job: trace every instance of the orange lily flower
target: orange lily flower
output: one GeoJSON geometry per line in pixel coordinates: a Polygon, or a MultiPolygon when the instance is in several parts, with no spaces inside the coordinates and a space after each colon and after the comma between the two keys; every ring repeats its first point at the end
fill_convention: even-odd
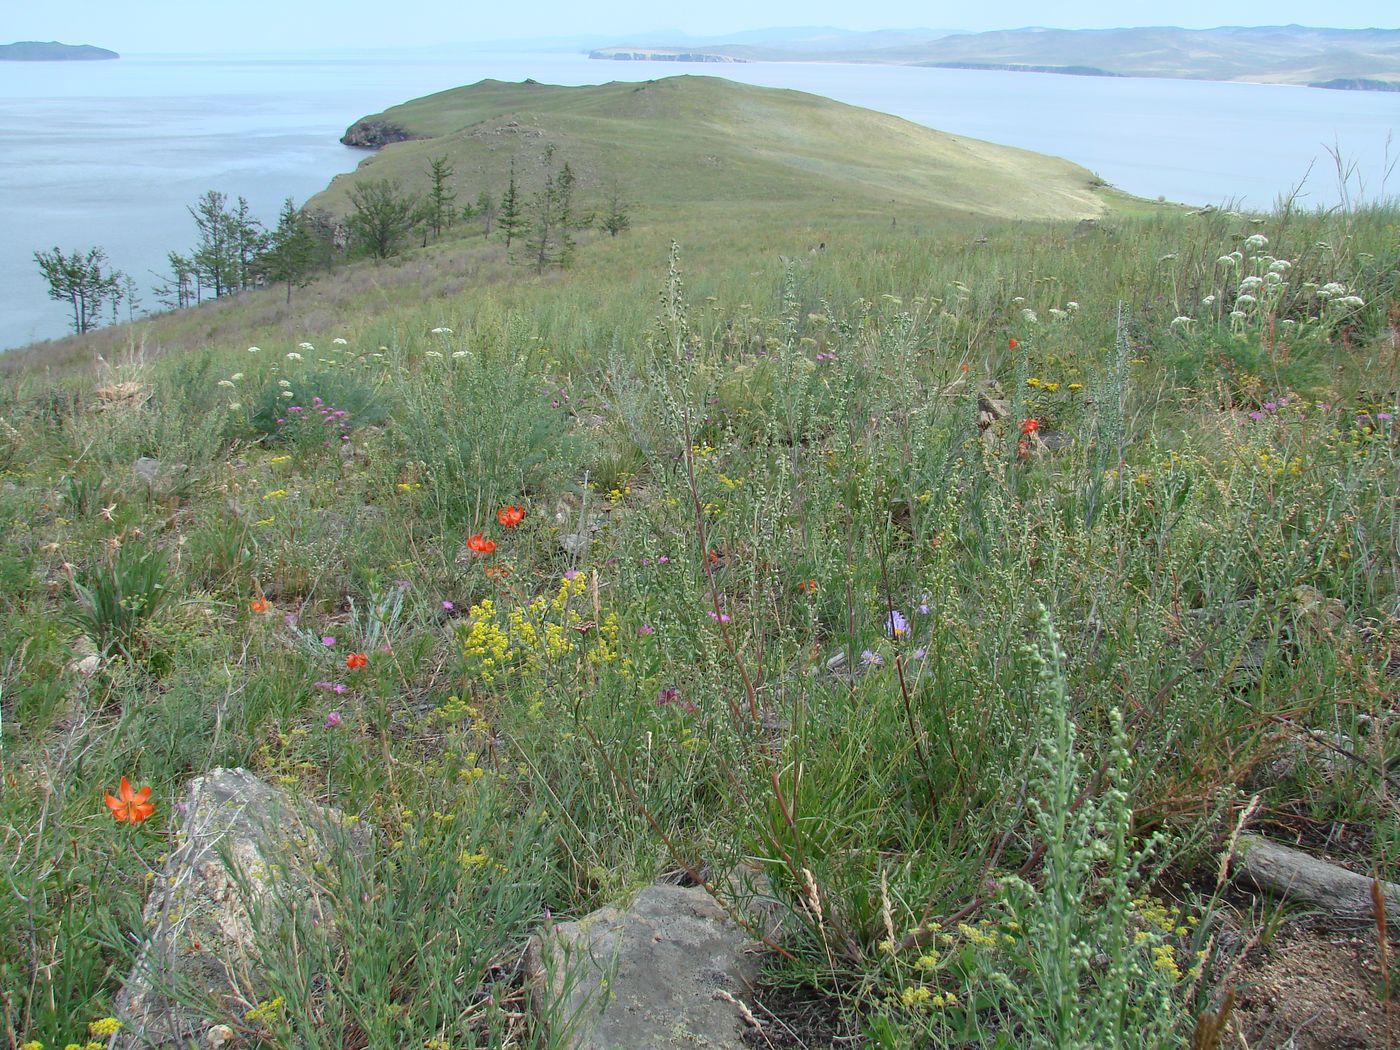
{"type": "Polygon", "coordinates": [[[105,792],[105,802],[116,821],[122,822],[138,823],[150,817],[156,808],[154,803],[148,801],[152,791],[150,786],[144,786],[138,792],[133,790],[126,776],[122,776],[117,797],[105,792]]]}
{"type": "Polygon", "coordinates": [[[350,652],[345,659],[346,667],[351,670],[359,669],[367,665],[368,661],[367,654],[360,652],[350,652]]]}
{"type": "Polygon", "coordinates": [[[508,528],[518,525],[524,519],[524,511],[522,507],[515,505],[507,505],[498,510],[496,516],[501,525],[508,528]]]}
{"type": "Polygon", "coordinates": [[[267,612],[270,607],[269,602],[263,598],[258,598],[250,601],[250,610],[254,613],[258,614],[267,612]]]}
{"type": "Polygon", "coordinates": [[[479,532],[469,537],[466,542],[468,547],[472,552],[483,555],[493,553],[496,548],[496,544],[494,540],[485,537],[479,532]]]}

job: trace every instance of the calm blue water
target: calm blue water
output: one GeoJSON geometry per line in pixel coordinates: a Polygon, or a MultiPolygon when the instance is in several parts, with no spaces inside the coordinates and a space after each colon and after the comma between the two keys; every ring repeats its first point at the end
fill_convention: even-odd
{"type": "MultiPolygon", "coordinates": [[[[1335,145],[1358,169],[1370,197],[1382,193],[1388,135],[1400,122],[1400,95],[1192,81],[1118,79],[819,63],[690,66],[592,61],[581,55],[480,53],[451,58],[380,54],[302,59],[142,55],[104,63],[0,63],[0,348],[60,335],[67,329],[65,308],[49,300],[31,255],[37,249],[103,246],[114,264],[149,286],[171,249],[188,251],[195,234],[185,207],[210,188],[247,197],[260,218],[273,221],[284,197],[303,200],[365,157],[336,141],[354,119],[411,98],[488,77],[579,84],[703,72],[761,85],[796,88],[894,114],[947,131],[1069,157],[1132,194],[1196,203],[1240,202],[1266,208],[1314,169],[1304,188],[1306,204],[1336,204],[1340,193],[1326,148],[1335,145]]],[[[1400,171],[1385,191],[1400,189],[1400,171]]]]}

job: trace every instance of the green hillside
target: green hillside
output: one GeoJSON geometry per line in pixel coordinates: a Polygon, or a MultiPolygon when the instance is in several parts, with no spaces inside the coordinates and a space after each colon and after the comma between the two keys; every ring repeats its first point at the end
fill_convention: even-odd
{"type": "Polygon", "coordinates": [[[309,203],[343,212],[351,186],[367,178],[395,177],[408,186],[421,185],[430,157],[449,156],[464,190],[489,185],[500,191],[512,158],[528,185],[549,145],[573,166],[584,186],[623,182],[631,198],[645,210],[683,208],[731,212],[741,204],[802,214],[819,207],[826,216],[888,214],[891,208],[1003,218],[1069,219],[1099,216],[1109,198],[1088,171],[1064,160],[945,134],[896,118],[799,92],[749,86],[711,77],[681,76],[655,81],[579,87],[485,81],[412,101],[364,119],[396,126],[414,138],[389,146],[309,203]]]}

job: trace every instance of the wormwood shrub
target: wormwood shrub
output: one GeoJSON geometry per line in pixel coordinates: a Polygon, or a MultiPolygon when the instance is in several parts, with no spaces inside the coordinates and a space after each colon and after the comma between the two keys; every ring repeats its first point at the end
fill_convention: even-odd
{"type": "Polygon", "coordinates": [[[445,532],[479,525],[497,505],[543,489],[552,481],[556,481],[573,458],[573,442],[567,439],[564,414],[551,410],[549,395],[528,350],[520,348],[519,334],[506,330],[497,344],[430,358],[419,372],[396,372],[394,379],[402,406],[399,435],[404,457],[421,471],[424,499],[445,532]]]}

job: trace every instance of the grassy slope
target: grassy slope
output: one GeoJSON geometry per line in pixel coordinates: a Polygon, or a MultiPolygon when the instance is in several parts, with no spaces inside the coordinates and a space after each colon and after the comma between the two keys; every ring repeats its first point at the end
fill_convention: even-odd
{"type": "MultiPolygon", "coordinates": [[[[799,932],[789,980],[817,982],[879,1046],[1059,1045],[1042,1008],[1051,988],[1081,989],[1062,1028],[1095,1034],[1100,1010],[1160,1018],[1134,1045],[1183,1046],[1201,1006],[1186,964],[1209,946],[1230,903],[1213,896],[1216,846],[1240,812],[1221,803],[1255,766],[1269,770],[1255,822],[1394,879],[1400,830],[1376,768],[1394,750],[1395,534],[1395,407],[1399,278],[1394,209],[1263,218],[1167,209],[1098,225],[999,222],[835,189],[840,211],[758,197],[774,167],[756,160],[736,202],[667,207],[658,192],[633,231],[583,244],[574,270],[536,278],[473,232],[388,263],[346,266],[284,308],[280,291],[251,294],[141,326],[154,342],[195,352],[113,369],[148,399],[102,406],[88,376],[60,384],[35,370],[0,390],[0,699],[4,705],[0,824],[13,844],[0,916],[6,1036],[64,1046],[110,1007],[190,773],[235,764],[364,818],[380,832],[367,859],[336,853],[324,871],[346,939],[322,924],[264,942],[251,1004],[221,1004],[213,1016],[262,1046],[545,1047],[521,1024],[515,966],[524,938],[550,915],[579,915],[670,866],[640,803],[690,862],[762,856],[799,932]],[[1169,880],[1148,888],[1200,925],[1171,935],[1104,902],[1118,864],[1036,868],[1025,802],[1073,719],[1086,772],[1113,757],[1111,706],[1126,711],[1135,766],[1118,773],[1139,825],[1181,835],[1162,851],[1183,877],[1200,861],[1207,897],[1169,880]],[[64,573],[100,580],[117,546],[164,551],[167,601],[92,680],[67,669],[79,630],[64,573]],[[533,651],[518,635],[503,679],[473,653],[474,624],[549,605],[565,566],[586,569],[561,619],[562,651],[533,651]],[[283,383],[351,412],[350,455],[329,451],[314,426],[265,434],[283,383]],[[1016,902],[959,912],[1000,871],[1026,863],[1044,892],[996,881],[1026,906],[993,950],[949,917],[1006,919],[1016,902]],[[154,787],[157,815],[137,829],[113,824],[100,796],[123,776],[154,787]],[[1071,658],[1050,681],[1026,655],[1040,602],[1062,629],[1071,658]],[[1323,767],[1293,745],[1293,727],[1345,736],[1373,765],[1323,767]],[[147,492],[130,471],[138,455],[191,467],[168,491],[147,492]],[[685,302],[657,312],[669,238],[682,239],[685,302]],[[983,383],[1007,393],[1011,417],[979,441],[974,421],[983,383]],[[1073,439],[1061,450],[1018,457],[1017,419],[1073,439]],[[933,916],[949,927],[928,952],[881,945],[933,916]],[[459,549],[478,530],[499,541],[494,575],[459,549]],[[825,670],[835,651],[855,664],[866,648],[884,663],[848,680],[825,670]],[[559,542],[591,512],[603,520],[577,560],[559,542]],[[808,923],[792,870],[805,870],[826,918],[808,923]],[[1136,966],[1119,991],[1097,961],[1113,952],[1136,966]],[[744,679],[779,728],[748,726],[744,679]],[[1243,298],[1241,276],[1276,272],[1278,290],[1243,298]],[[1336,280],[1366,306],[1324,304],[1315,291],[1336,280]],[[890,604],[915,621],[912,637],[888,638],[890,604]],[[492,512],[523,504],[527,521],[508,531],[492,512]],[[1074,948],[1068,961],[1042,951],[1060,935],[1074,948]],[[1118,305],[1131,321],[1115,347],[1118,305]]],[[[1089,856],[1100,830],[1125,823],[1096,808],[1055,841],[1089,856]]]]}
{"type": "Polygon", "coordinates": [[[502,185],[512,157],[522,178],[534,180],[544,148],[551,143],[573,165],[585,187],[620,182],[645,215],[672,208],[722,215],[746,204],[785,214],[802,214],[819,207],[824,215],[890,216],[896,209],[1009,218],[1063,219],[1096,216],[1105,209],[1106,196],[1094,187],[1091,173],[1064,160],[948,135],[902,120],[803,93],[748,86],[710,77],[682,76],[638,84],[617,82],[595,87],[567,87],[487,81],[415,100],[377,115],[429,140],[393,144],[310,202],[344,211],[350,186],[365,178],[396,177],[409,186],[422,186],[428,159],[445,154],[452,159],[464,187],[482,182],[502,185]]]}

